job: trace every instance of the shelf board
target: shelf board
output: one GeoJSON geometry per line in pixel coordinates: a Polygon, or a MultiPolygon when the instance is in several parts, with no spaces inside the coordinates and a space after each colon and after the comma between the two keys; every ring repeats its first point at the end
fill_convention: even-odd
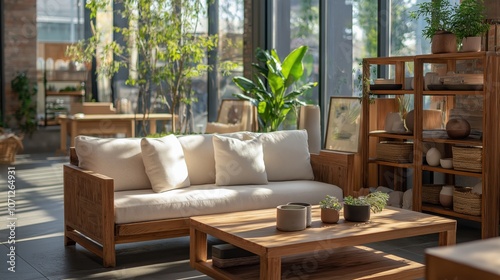
{"type": "Polygon", "coordinates": [[[48,96],[84,96],[85,92],[81,90],[77,91],[47,91],[46,94],[48,96]]]}
{"type": "Polygon", "coordinates": [[[447,169],[440,167],[435,167],[427,165],[423,165],[422,168],[422,170],[430,171],[448,174],[459,175],[463,176],[476,177],[481,178],[483,173],[473,172],[464,171],[452,169],[447,169]]]}
{"type": "Polygon", "coordinates": [[[464,95],[482,95],[484,92],[484,90],[474,91],[469,91],[449,90],[427,90],[422,92],[423,95],[443,95],[447,96],[464,95]]]}
{"type": "Polygon", "coordinates": [[[370,90],[370,94],[377,95],[399,95],[410,94],[414,94],[414,90],[370,90]]]}
{"type": "Polygon", "coordinates": [[[458,213],[454,211],[451,209],[446,209],[439,205],[427,204],[422,204],[422,211],[430,212],[434,213],[462,219],[474,221],[479,222],[481,222],[481,216],[475,216],[464,214],[458,213]]]}
{"type": "Polygon", "coordinates": [[[411,140],[413,139],[413,135],[411,132],[405,133],[391,133],[387,132],[384,130],[377,130],[369,132],[369,136],[376,137],[390,138],[394,139],[411,140]]]}
{"type": "Polygon", "coordinates": [[[379,165],[395,167],[404,168],[413,168],[413,163],[400,163],[384,161],[373,158],[371,158],[370,160],[369,158],[369,163],[374,163],[379,165]]]}
{"type": "Polygon", "coordinates": [[[476,139],[458,139],[440,138],[423,138],[423,141],[426,142],[442,143],[449,144],[463,145],[472,146],[481,146],[482,148],[482,140],[476,139]]]}

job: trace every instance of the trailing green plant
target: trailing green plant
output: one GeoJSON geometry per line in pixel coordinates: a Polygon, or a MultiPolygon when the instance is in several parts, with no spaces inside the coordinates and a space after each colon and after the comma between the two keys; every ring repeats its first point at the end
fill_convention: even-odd
{"type": "Polygon", "coordinates": [[[457,37],[458,40],[468,37],[480,36],[489,30],[489,25],[486,21],[485,12],[485,8],[483,0],[462,0],[460,4],[455,11],[455,15],[453,19],[453,32],[457,37]]]}
{"type": "Polygon", "coordinates": [[[276,131],[280,126],[290,111],[296,112],[298,106],[306,104],[298,98],[317,85],[317,82],[310,82],[298,87],[296,82],[300,80],[303,75],[304,71],[302,60],[307,51],[307,46],[301,46],[288,54],[282,62],[275,50],[267,51],[258,48],[256,52],[257,63],[252,64],[256,71],[253,81],[247,78],[240,76],[234,77],[233,82],[244,92],[234,94],[237,98],[248,100],[257,108],[259,125],[259,131],[264,132],[276,131]]]}
{"type": "Polygon", "coordinates": [[[423,18],[427,25],[423,28],[422,32],[423,36],[429,39],[438,32],[449,32],[453,33],[454,27],[454,17],[457,6],[449,2],[449,0],[433,0],[428,2],[424,2],[417,5],[417,10],[410,12],[410,17],[414,19],[423,18]]]}
{"type": "Polygon", "coordinates": [[[324,208],[333,209],[338,211],[342,209],[342,205],[338,198],[333,196],[327,195],[326,196],[323,200],[322,199],[319,203],[320,208],[324,208]]]}
{"type": "Polygon", "coordinates": [[[25,134],[31,137],[34,132],[37,128],[36,101],[37,87],[35,83],[32,83],[28,77],[26,72],[18,72],[14,79],[11,82],[11,87],[13,91],[17,94],[19,102],[19,108],[15,111],[14,116],[17,122],[17,124],[22,134],[25,134]]]}
{"type": "Polygon", "coordinates": [[[359,206],[370,206],[371,212],[376,213],[382,211],[385,207],[389,198],[388,194],[378,191],[369,194],[365,196],[361,196],[356,198],[352,196],[346,196],[344,199],[344,204],[348,205],[359,206]]]}

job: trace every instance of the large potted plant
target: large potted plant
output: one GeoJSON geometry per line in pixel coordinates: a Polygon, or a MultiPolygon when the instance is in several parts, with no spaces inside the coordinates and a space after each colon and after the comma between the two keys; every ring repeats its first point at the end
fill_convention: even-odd
{"type": "Polygon", "coordinates": [[[303,75],[304,71],[302,60],[307,51],[307,46],[301,46],[288,54],[282,62],[275,50],[266,51],[259,48],[256,52],[256,56],[258,63],[253,63],[256,73],[253,81],[245,77],[239,76],[233,78],[234,83],[244,92],[235,94],[237,98],[248,100],[257,108],[259,125],[259,131],[264,132],[276,131],[285,119],[289,112],[292,110],[296,113],[296,107],[300,105],[306,105],[298,99],[306,92],[318,84],[315,82],[310,82],[298,87],[297,83],[303,75]]]}
{"type": "Polygon", "coordinates": [[[457,48],[456,41],[456,36],[453,32],[453,23],[456,6],[451,4],[448,0],[432,0],[432,1],[421,3],[417,5],[417,10],[410,12],[410,17],[414,19],[423,18],[427,25],[422,31],[423,36],[431,40],[431,53],[447,53],[456,52],[457,48]]]}
{"type": "Polygon", "coordinates": [[[11,88],[18,95],[19,106],[14,114],[20,132],[19,136],[22,138],[23,135],[27,135],[31,137],[33,133],[37,130],[38,125],[37,121],[36,108],[36,98],[37,88],[36,84],[29,79],[26,72],[18,72],[17,74],[11,82],[11,88]]]}
{"type": "Polygon", "coordinates": [[[474,51],[481,51],[481,36],[489,30],[489,25],[486,21],[485,12],[485,8],[483,0],[462,0],[462,1],[455,11],[454,22],[453,21],[454,31],[458,40],[463,42],[461,50],[465,52],[474,51]]]}
{"type": "Polygon", "coordinates": [[[370,212],[377,213],[382,211],[386,205],[389,198],[388,194],[377,191],[377,192],[370,193],[367,195],[358,197],[348,196],[344,198],[344,218],[349,221],[358,222],[367,222],[370,218],[370,212]]]}

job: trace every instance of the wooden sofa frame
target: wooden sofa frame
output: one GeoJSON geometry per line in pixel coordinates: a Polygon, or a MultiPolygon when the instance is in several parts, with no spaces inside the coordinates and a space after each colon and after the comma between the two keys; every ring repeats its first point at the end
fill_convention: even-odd
{"type": "MultiPolygon", "coordinates": [[[[118,244],[184,236],[189,236],[189,218],[180,218],[121,224],[116,224],[114,218],[114,179],[100,174],[79,168],[75,149],[70,148],[70,163],[64,165],[64,242],[66,246],[78,244],[102,258],[104,267],[114,267],[116,263],[115,245],[118,244]]],[[[317,155],[311,154],[311,163],[315,177],[315,180],[336,185],[342,188],[345,195],[352,194],[353,188],[353,170],[354,154],[326,151],[322,151],[317,155]]]]}

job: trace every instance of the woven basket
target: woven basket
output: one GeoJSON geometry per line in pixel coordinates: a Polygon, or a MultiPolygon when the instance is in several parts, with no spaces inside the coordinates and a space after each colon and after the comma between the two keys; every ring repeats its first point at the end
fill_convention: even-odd
{"type": "Polygon", "coordinates": [[[14,162],[18,150],[23,148],[22,144],[21,139],[13,134],[2,134],[4,135],[0,135],[0,164],[10,164],[14,162]]]}
{"type": "Polygon", "coordinates": [[[393,162],[400,163],[411,163],[413,160],[413,143],[404,142],[388,141],[385,141],[377,143],[376,156],[378,160],[393,162]]]}
{"type": "Polygon", "coordinates": [[[466,147],[452,146],[453,162],[453,168],[457,170],[476,172],[482,172],[482,148],[478,147],[466,147]]]}
{"type": "Polygon", "coordinates": [[[422,202],[427,203],[436,204],[440,204],[439,198],[441,189],[443,185],[437,184],[426,184],[422,185],[422,202]]]}
{"type": "Polygon", "coordinates": [[[476,216],[481,216],[481,195],[471,192],[472,188],[459,187],[455,187],[453,195],[453,210],[458,213],[466,214],[476,216]]]}

